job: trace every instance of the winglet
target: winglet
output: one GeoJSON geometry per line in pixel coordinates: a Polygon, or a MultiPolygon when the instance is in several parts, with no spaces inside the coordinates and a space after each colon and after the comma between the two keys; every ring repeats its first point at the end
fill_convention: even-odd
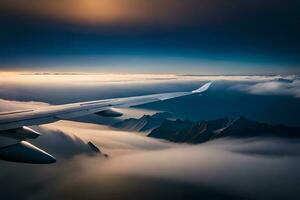
{"type": "Polygon", "coordinates": [[[212,81],[209,82],[205,84],[201,87],[197,89],[192,91],[192,93],[200,93],[205,91],[209,88],[212,83],[212,81]]]}

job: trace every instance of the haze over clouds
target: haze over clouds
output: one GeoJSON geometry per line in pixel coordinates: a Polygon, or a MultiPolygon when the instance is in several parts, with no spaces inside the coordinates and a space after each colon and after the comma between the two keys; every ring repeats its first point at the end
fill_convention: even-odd
{"type": "MultiPolygon", "coordinates": [[[[94,73],[90,74],[78,73],[67,73],[59,72],[55,73],[47,72],[36,73],[20,72],[1,72],[0,93],[1,97],[12,100],[31,101],[46,101],[53,104],[100,99],[107,98],[134,96],[155,93],[159,93],[177,91],[186,91],[195,89],[204,83],[210,81],[220,82],[225,81],[234,85],[239,83],[246,83],[246,86],[253,87],[254,83],[262,83],[275,81],[286,78],[290,78],[290,76],[206,76],[188,75],[166,74],[114,74],[106,73],[100,74],[94,73]]],[[[237,88],[244,91],[243,87],[237,86],[237,88]]],[[[295,84],[294,89],[296,90],[299,85],[295,84]]]]}
{"type": "Polygon", "coordinates": [[[227,76],[217,75],[215,76],[211,75],[209,76],[205,75],[163,74],[122,74],[100,73],[69,73],[59,72],[55,73],[51,72],[38,72],[34,73],[26,72],[0,72],[1,77],[0,84],[1,90],[5,87],[21,85],[36,86],[45,86],[45,87],[50,85],[54,87],[58,85],[78,87],[103,86],[109,85],[126,84],[145,84],[178,83],[182,83],[210,81],[244,81],[248,82],[269,81],[281,79],[286,79],[297,78],[297,76],[282,76],[278,75],[270,76],[259,75],[253,76],[227,76]]]}

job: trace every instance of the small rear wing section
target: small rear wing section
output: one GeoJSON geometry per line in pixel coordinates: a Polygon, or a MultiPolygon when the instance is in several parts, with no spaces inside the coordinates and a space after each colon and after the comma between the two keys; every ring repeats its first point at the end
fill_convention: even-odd
{"type": "Polygon", "coordinates": [[[15,144],[0,148],[0,159],[3,160],[9,161],[26,163],[37,164],[47,164],[56,162],[56,160],[53,156],[39,148],[25,141],[22,141],[15,144]]]}

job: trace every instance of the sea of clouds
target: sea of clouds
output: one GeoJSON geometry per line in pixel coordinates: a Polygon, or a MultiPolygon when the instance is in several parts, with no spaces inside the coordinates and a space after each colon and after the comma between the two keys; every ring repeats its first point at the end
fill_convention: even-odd
{"type": "MultiPolygon", "coordinates": [[[[298,169],[300,162],[300,140],[284,140],[265,138],[239,139],[222,139],[199,145],[177,144],[150,138],[134,133],[113,130],[105,126],[87,123],[64,121],[58,122],[34,128],[43,134],[37,139],[30,142],[57,157],[57,163],[48,165],[35,165],[0,161],[0,177],[2,181],[0,189],[2,199],[12,198],[33,199],[161,199],[169,198],[178,199],[190,199],[194,198],[239,199],[299,199],[300,173],[298,169]],[[100,155],[93,154],[87,145],[90,140],[99,147],[101,151],[109,155],[108,159],[100,155]]],[[[19,102],[9,102],[10,107],[24,105],[19,102]]],[[[46,106],[37,102],[30,102],[28,106],[46,106]]]]}

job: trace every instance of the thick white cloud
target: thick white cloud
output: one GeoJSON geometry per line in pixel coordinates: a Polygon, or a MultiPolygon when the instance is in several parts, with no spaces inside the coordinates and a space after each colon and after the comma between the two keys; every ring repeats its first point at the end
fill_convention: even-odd
{"type": "Polygon", "coordinates": [[[0,112],[8,111],[13,110],[27,109],[40,108],[46,106],[50,105],[49,104],[41,102],[29,101],[12,101],[1,99],[0,100],[0,112]]]}
{"type": "Polygon", "coordinates": [[[274,80],[265,81],[261,81],[257,83],[253,84],[239,84],[232,87],[234,89],[247,92],[251,94],[262,95],[287,95],[296,97],[300,97],[300,81],[298,77],[296,76],[290,76],[292,77],[274,79],[274,80]]]}

